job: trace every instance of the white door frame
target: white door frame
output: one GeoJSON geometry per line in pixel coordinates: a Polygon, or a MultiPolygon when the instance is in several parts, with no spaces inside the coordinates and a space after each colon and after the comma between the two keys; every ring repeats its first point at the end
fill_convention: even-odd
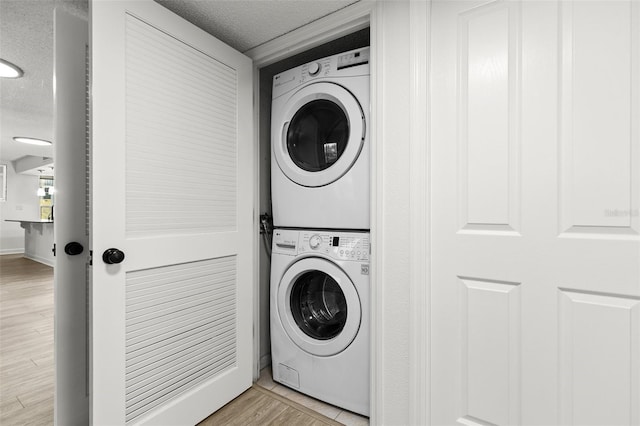
{"type": "MultiPolygon", "coordinates": [[[[260,94],[259,79],[259,69],[354,32],[370,26],[371,38],[371,84],[372,90],[371,105],[375,105],[375,62],[377,46],[375,42],[376,22],[375,18],[378,4],[375,2],[361,1],[250,50],[244,53],[252,59],[254,64],[254,94],[260,94]]],[[[259,153],[260,143],[258,131],[259,126],[255,126],[256,130],[254,145],[256,164],[256,178],[254,200],[255,231],[254,248],[256,263],[254,267],[254,276],[255,294],[259,294],[259,254],[260,244],[258,227],[259,221],[259,181],[260,174],[259,153]]],[[[371,351],[371,423],[375,425],[376,413],[376,382],[377,372],[376,353],[381,353],[383,341],[377,341],[374,337],[376,330],[376,317],[371,315],[372,322],[371,327],[372,340],[371,351]]],[[[254,356],[257,371],[259,369],[260,358],[259,313],[259,301],[256,296],[254,304],[254,356]]],[[[373,196],[376,192],[375,180],[371,180],[371,232],[372,252],[371,263],[375,262],[376,232],[375,220],[376,214],[373,196]]],[[[375,124],[377,120],[372,109],[371,120],[373,124],[371,131],[371,175],[376,176],[375,146],[382,139],[377,136],[375,124]]],[[[377,268],[373,267],[371,277],[371,290],[372,310],[375,310],[377,281],[375,272],[377,268]]],[[[254,120],[258,124],[260,112],[259,102],[254,101],[254,120]]]]}
{"type": "MultiPolygon", "coordinates": [[[[254,69],[254,122],[259,124],[260,114],[260,103],[256,98],[260,92],[260,69],[267,66],[361,29],[365,28],[370,25],[376,4],[362,1],[338,11],[243,53],[253,59],[254,69]]],[[[260,200],[260,131],[259,126],[255,124],[254,129],[255,188],[254,201],[254,255],[255,262],[254,269],[254,294],[260,295],[260,271],[259,264],[261,243],[259,230],[260,200]]],[[[259,297],[254,297],[254,380],[258,380],[260,368],[260,302],[259,297]]],[[[372,85],[374,76],[372,71],[372,85]]],[[[373,35],[373,24],[371,30],[373,35]]]]}

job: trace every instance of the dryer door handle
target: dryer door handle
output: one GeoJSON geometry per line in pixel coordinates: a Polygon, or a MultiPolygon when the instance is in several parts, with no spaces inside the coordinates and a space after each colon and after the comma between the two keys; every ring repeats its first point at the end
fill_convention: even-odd
{"type": "Polygon", "coordinates": [[[291,121],[287,121],[283,124],[282,135],[282,142],[284,147],[286,147],[287,141],[287,139],[286,138],[290,122],[291,121]]]}

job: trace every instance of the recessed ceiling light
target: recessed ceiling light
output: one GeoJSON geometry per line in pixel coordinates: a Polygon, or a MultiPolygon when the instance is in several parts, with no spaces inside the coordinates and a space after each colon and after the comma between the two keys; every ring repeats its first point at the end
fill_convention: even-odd
{"type": "Polygon", "coordinates": [[[12,63],[2,59],[0,59],[0,77],[7,78],[17,78],[22,77],[24,73],[19,67],[12,63]]]}
{"type": "Polygon", "coordinates": [[[27,137],[13,137],[14,141],[24,143],[43,146],[52,145],[52,142],[40,139],[33,138],[27,137]]]}

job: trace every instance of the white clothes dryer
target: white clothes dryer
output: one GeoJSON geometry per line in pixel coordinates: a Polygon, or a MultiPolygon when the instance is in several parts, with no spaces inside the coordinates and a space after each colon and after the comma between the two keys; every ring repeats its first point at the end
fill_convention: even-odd
{"type": "Polygon", "coordinates": [[[326,402],[363,415],[369,416],[369,306],[369,234],[364,232],[345,232],[275,229],[273,241],[270,298],[271,339],[273,379],[279,383],[326,402]]]}
{"type": "Polygon", "coordinates": [[[273,83],[271,134],[272,158],[271,163],[272,187],[272,207],[275,227],[284,227],[367,230],[370,226],[369,213],[370,163],[369,130],[368,126],[370,89],[369,48],[365,47],[315,61],[284,72],[274,76],[273,83]]]}

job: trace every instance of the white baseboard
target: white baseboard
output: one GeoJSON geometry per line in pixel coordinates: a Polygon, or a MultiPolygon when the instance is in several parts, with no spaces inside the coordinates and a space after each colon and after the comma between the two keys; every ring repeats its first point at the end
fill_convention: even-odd
{"type": "Polygon", "coordinates": [[[55,266],[55,260],[52,260],[37,256],[29,255],[25,254],[24,257],[37,262],[44,264],[48,266],[53,267],[55,266]]]}
{"type": "Polygon", "coordinates": [[[0,255],[20,254],[23,254],[24,252],[24,248],[11,248],[9,249],[0,249],[0,255]]]}

